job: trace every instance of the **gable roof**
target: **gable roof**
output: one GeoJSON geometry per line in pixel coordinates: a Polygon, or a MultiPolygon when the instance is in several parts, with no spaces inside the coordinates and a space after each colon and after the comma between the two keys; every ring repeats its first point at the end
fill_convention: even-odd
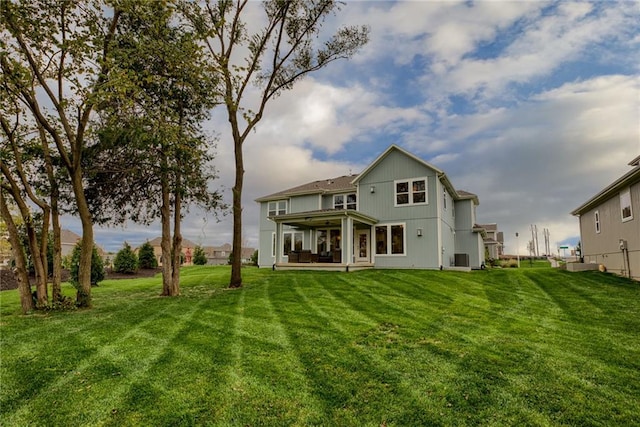
{"type": "Polygon", "coordinates": [[[80,239],[81,241],[81,236],[68,229],[61,229],[60,236],[61,240],[61,244],[70,244],[75,245],[80,239]]]}
{"type": "MultiPolygon", "coordinates": [[[[149,240],[149,244],[154,247],[158,247],[161,246],[162,238],[163,237],[157,237],[150,241],[149,240]]],[[[196,244],[189,240],[184,238],[183,237],[181,246],[184,248],[197,246],[196,244]]]]}
{"type": "Polygon", "coordinates": [[[345,191],[355,191],[356,187],[353,183],[354,179],[357,175],[349,175],[314,181],[285,190],[266,196],[260,197],[254,201],[259,202],[281,199],[296,196],[312,194],[316,194],[337,193],[345,191]]]}
{"type": "Polygon", "coordinates": [[[440,174],[444,175],[444,172],[441,170],[409,152],[394,144],[392,144],[381,154],[354,179],[353,182],[355,185],[359,181],[383,161],[388,155],[394,151],[397,151],[421,164],[435,171],[439,176],[440,174]]]}
{"type": "Polygon", "coordinates": [[[353,180],[353,184],[356,184],[365,176],[383,161],[388,155],[394,151],[397,151],[419,163],[426,167],[435,171],[438,177],[454,200],[473,199],[476,205],[480,204],[478,198],[475,194],[459,190],[456,190],[445,173],[445,172],[433,165],[400,147],[394,144],[392,144],[353,180]]]}
{"type": "Polygon", "coordinates": [[[384,160],[392,151],[397,151],[421,164],[426,167],[435,171],[438,177],[445,187],[453,200],[473,200],[476,205],[479,205],[479,201],[478,196],[472,193],[461,190],[456,190],[445,173],[440,169],[396,145],[392,144],[359,174],[355,174],[314,181],[272,194],[255,199],[256,202],[262,202],[279,200],[288,198],[294,196],[298,196],[314,194],[330,194],[356,190],[358,182],[384,160]]]}
{"type": "Polygon", "coordinates": [[[609,199],[615,195],[622,189],[634,183],[640,182],[640,156],[637,157],[628,164],[634,167],[628,172],[608,186],[606,187],[580,206],[572,211],[571,214],[575,216],[581,215],[598,205],[609,199]]]}

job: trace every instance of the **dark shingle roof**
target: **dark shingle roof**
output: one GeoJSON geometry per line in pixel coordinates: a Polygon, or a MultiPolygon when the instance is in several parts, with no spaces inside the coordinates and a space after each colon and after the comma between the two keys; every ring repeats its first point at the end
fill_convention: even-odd
{"type": "Polygon", "coordinates": [[[281,198],[285,198],[293,195],[308,194],[337,193],[345,191],[355,190],[356,186],[352,182],[358,175],[348,175],[339,177],[314,181],[266,196],[255,199],[259,202],[262,201],[273,200],[281,198]]]}

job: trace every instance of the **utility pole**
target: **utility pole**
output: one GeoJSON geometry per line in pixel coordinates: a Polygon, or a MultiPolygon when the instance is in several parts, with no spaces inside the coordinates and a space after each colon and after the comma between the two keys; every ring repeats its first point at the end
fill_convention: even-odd
{"type": "Polygon", "coordinates": [[[520,263],[519,246],[519,233],[517,232],[515,233],[516,239],[517,259],[517,263],[519,269],[520,267],[520,263]]]}
{"type": "Polygon", "coordinates": [[[548,229],[546,227],[544,230],[543,228],[543,233],[545,241],[545,254],[548,256],[550,256],[550,234],[548,229]]]}

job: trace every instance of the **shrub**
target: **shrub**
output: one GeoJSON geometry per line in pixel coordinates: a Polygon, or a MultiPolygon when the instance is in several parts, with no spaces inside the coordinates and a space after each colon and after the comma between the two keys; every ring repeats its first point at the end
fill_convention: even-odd
{"type": "Polygon", "coordinates": [[[207,264],[207,260],[206,255],[202,247],[197,245],[194,249],[193,256],[193,264],[198,265],[205,265],[207,264]]]}
{"type": "MultiPolygon", "coordinates": [[[[105,277],[104,262],[98,253],[96,245],[94,245],[92,253],[91,270],[91,286],[97,286],[105,277]]],[[[79,266],[81,251],[81,245],[79,241],[74,248],[69,262],[70,278],[69,280],[74,287],[78,288],[79,266]]]]}
{"type": "Polygon", "coordinates": [[[158,262],[155,255],[153,248],[147,240],[140,248],[138,255],[138,264],[139,268],[146,269],[153,269],[158,267],[158,262]]]}
{"type": "Polygon", "coordinates": [[[129,244],[125,242],[123,247],[116,255],[113,263],[115,272],[127,274],[132,274],[136,272],[138,268],[138,260],[136,255],[131,248],[129,244]]]}
{"type": "Polygon", "coordinates": [[[257,266],[258,265],[258,261],[259,251],[257,250],[255,250],[251,257],[251,263],[253,266],[257,266]]]}

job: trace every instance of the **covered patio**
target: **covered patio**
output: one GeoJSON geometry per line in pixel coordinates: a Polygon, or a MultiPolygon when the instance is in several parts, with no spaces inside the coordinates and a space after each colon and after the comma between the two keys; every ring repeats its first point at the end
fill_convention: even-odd
{"type": "Polygon", "coordinates": [[[276,223],[275,242],[275,269],[327,270],[340,271],[352,271],[374,267],[371,239],[371,227],[377,223],[376,219],[353,210],[333,209],[327,209],[272,216],[268,217],[276,223]],[[296,233],[308,236],[307,245],[303,245],[303,239],[298,240],[296,233]],[[284,239],[295,239],[294,243],[290,241],[284,239]]]}

